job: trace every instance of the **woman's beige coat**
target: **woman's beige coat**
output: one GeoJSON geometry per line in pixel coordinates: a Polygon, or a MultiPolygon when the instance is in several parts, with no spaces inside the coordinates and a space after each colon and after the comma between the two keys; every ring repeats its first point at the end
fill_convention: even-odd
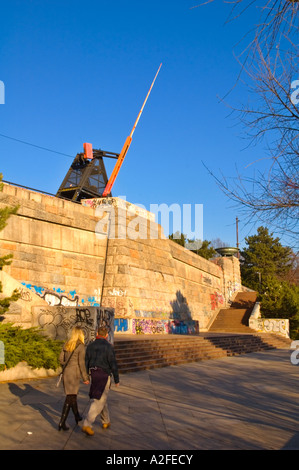
{"type": "MultiPolygon", "coordinates": [[[[85,345],[78,341],[75,349],[72,356],[63,373],[63,378],[64,390],[66,395],[70,395],[72,394],[77,395],[79,389],[80,381],[80,377],[84,382],[89,380],[85,365],[85,345]]],[[[60,354],[60,363],[62,367],[67,361],[72,353],[63,349],[60,354]]]]}

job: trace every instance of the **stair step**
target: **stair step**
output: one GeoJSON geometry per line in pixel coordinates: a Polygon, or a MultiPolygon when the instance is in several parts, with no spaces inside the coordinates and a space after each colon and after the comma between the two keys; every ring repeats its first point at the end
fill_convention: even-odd
{"type": "Polygon", "coordinates": [[[233,356],[271,349],[290,347],[290,340],[273,334],[258,333],[248,327],[248,319],[257,297],[255,292],[243,292],[238,294],[229,309],[222,309],[207,334],[189,336],[173,335],[138,335],[127,340],[124,336],[115,337],[114,346],[120,373],[131,372],[185,363],[233,356]]]}
{"type": "Polygon", "coordinates": [[[290,343],[286,338],[281,338],[271,334],[224,334],[214,335],[172,337],[165,337],[138,338],[127,341],[118,338],[114,346],[119,369],[120,373],[124,373],[163,367],[180,364],[233,356],[271,349],[278,347],[289,347],[290,343]]]}
{"type": "Polygon", "coordinates": [[[257,292],[239,292],[229,308],[223,309],[220,310],[209,331],[218,332],[252,332],[255,330],[250,329],[248,325],[249,323],[249,318],[257,298],[257,292]]]}

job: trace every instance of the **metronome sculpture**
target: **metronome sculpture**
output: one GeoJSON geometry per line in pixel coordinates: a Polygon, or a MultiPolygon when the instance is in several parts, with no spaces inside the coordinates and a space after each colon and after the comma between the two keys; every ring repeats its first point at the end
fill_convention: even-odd
{"type": "Polygon", "coordinates": [[[91,144],[84,143],[84,153],[77,154],[64,179],[60,187],[57,192],[56,196],[64,199],[68,199],[75,202],[79,202],[83,199],[97,198],[102,197],[103,192],[107,184],[108,180],[104,163],[103,157],[118,158],[118,154],[113,153],[100,150],[93,150],[91,144]]]}
{"type": "Polygon", "coordinates": [[[145,105],[153,86],[162,65],[161,63],[142,106],[130,134],[127,138],[120,154],[113,153],[100,150],[92,150],[92,144],[84,143],[84,153],[77,154],[71,166],[56,195],[58,197],[78,202],[82,199],[91,198],[106,197],[111,196],[111,190],[132,141],[132,137],[142,113],[145,105]],[[116,158],[117,161],[108,181],[104,164],[103,157],[116,158]]]}

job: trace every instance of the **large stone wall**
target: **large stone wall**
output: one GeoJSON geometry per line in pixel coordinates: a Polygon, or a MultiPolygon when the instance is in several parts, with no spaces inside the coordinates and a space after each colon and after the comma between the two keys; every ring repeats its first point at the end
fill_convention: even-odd
{"type": "Polygon", "coordinates": [[[241,286],[239,263],[236,258],[218,258],[211,263],[164,237],[162,227],[155,223],[153,214],[116,198],[83,201],[82,205],[4,184],[4,189],[0,196],[0,207],[19,204],[18,214],[10,217],[6,228],[0,232],[0,256],[11,252],[14,257],[11,265],[5,268],[6,273],[16,280],[26,291],[32,292],[49,305],[69,307],[80,306],[107,307],[115,309],[115,333],[191,333],[207,330],[220,308],[227,306],[241,286]]]}
{"type": "MultiPolygon", "coordinates": [[[[85,206],[93,208],[99,219],[107,221],[110,214],[110,221],[106,268],[103,286],[103,306],[115,308],[116,317],[124,319],[134,319],[128,323],[133,334],[140,332],[147,333],[155,332],[174,333],[193,333],[206,330],[214,319],[220,308],[227,306],[241,286],[239,263],[236,258],[220,258],[212,262],[202,258],[165,237],[162,228],[154,222],[153,214],[124,201],[115,199],[110,200],[95,199],[82,202],[85,206]]],[[[105,227],[104,223],[98,223],[101,234],[105,227]]],[[[125,329],[126,321],[121,321],[120,330],[125,329]]]]}
{"type": "Polygon", "coordinates": [[[99,306],[99,291],[102,285],[106,252],[107,239],[99,239],[95,237],[95,228],[97,221],[91,209],[71,202],[5,184],[3,191],[0,195],[0,207],[19,205],[18,213],[10,217],[4,230],[0,232],[0,256],[13,253],[13,263],[4,269],[10,276],[21,283],[24,288],[29,288],[35,294],[46,300],[47,304],[67,306],[86,305],[99,306]]]}

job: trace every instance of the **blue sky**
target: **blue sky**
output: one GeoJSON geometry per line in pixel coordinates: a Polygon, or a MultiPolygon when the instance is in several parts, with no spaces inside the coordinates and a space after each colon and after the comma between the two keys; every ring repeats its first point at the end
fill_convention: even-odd
{"type": "MultiPolygon", "coordinates": [[[[246,176],[253,168],[244,169],[250,163],[264,156],[262,148],[247,147],[248,143],[242,139],[242,129],[229,115],[230,109],[220,101],[235,84],[239,71],[239,66],[234,56],[234,47],[257,20],[258,13],[253,9],[235,21],[225,24],[232,6],[219,0],[195,9],[198,0],[84,0],[14,0],[0,1],[0,79],[5,85],[5,104],[0,105],[0,133],[30,143],[70,155],[72,158],[45,151],[0,137],[0,170],[6,180],[55,194],[76,154],[83,151],[83,142],[92,142],[93,147],[119,153],[131,130],[150,85],[161,62],[162,67],[133,137],[133,141],[112,191],[114,196],[125,196],[129,202],[142,204],[148,208],[153,204],[203,204],[204,225],[203,234],[205,239],[220,239],[234,247],[236,240],[235,218],[239,217],[239,242],[243,245],[245,236],[256,231],[256,227],[246,225],[239,210],[225,197],[205,168],[203,162],[218,175],[234,176],[237,169],[246,176]]],[[[227,99],[229,104],[237,106],[251,98],[240,82],[227,99]]],[[[113,170],[114,161],[105,160],[108,175],[113,170]]]]}

